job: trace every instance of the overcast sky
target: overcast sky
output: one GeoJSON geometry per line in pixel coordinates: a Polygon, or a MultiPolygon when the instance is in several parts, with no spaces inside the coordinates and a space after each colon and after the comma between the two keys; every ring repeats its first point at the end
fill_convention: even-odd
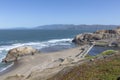
{"type": "Polygon", "coordinates": [[[41,25],[58,24],[112,24],[119,25],[120,23],[120,0],[0,0],[0,28],[9,28],[26,27],[28,28],[37,26],[41,25]]]}

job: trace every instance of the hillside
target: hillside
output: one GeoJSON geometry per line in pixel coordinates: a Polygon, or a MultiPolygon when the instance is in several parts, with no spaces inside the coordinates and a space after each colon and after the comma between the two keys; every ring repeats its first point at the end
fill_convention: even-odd
{"type": "Polygon", "coordinates": [[[87,29],[88,31],[89,27],[91,29],[101,30],[102,29],[112,29],[118,26],[116,25],[81,25],[67,24],[55,24],[51,25],[46,25],[35,27],[35,29],[52,29],[56,30],[59,29],[64,30],[68,29],[73,30],[78,30],[81,29],[79,30],[83,29],[87,29]]]}
{"type": "Polygon", "coordinates": [[[61,71],[53,77],[50,79],[47,80],[117,80],[118,77],[120,77],[120,54],[118,53],[116,54],[115,54],[106,58],[102,59],[97,59],[93,61],[88,62],[78,66],[76,66],[70,69],[68,68],[66,68],[61,71]]]}

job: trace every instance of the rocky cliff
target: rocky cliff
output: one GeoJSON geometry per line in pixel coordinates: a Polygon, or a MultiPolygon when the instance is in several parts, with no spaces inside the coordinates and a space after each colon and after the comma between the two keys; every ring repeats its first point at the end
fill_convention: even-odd
{"type": "Polygon", "coordinates": [[[73,42],[80,45],[89,44],[91,44],[93,42],[97,42],[98,44],[99,40],[101,43],[101,40],[103,44],[103,42],[107,42],[107,45],[112,45],[110,46],[118,44],[120,41],[119,37],[120,39],[120,27],[119,27],[113,30],[99,30],[93,33],[85,33],[76,35],[72,42],[73,42]]]}

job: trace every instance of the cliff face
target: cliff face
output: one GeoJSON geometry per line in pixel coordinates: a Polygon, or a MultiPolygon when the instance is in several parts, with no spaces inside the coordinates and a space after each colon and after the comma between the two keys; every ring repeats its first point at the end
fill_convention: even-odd
{"type": "Polygon", "coordinates": [[[109,44],[118,43],[119,42],[120,34],[120,27],[118,28],[117,28],[113,30],[100,30],[93,33],[85,33],[76,35],[74,39],[73,40],[74,43],[81,45],[88,44],[92,42],[103,41],[108,43],[109,46],[109,44]]]}
{"type": "Polygon", "coordinates": [[[93,41],[97,40],[101,40],[102,38],[102,36],[97,34],[89,33],[83,33],[85,34],[80,34],[76,36],[73,40],[74,43],[82,45],[87,44],[93,41]]]}

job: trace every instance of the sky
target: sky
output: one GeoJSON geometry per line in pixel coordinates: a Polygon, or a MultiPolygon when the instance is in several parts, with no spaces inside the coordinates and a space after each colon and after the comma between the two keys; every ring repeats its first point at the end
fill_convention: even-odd
{"type": "Polygon", "coordinates": [[[109,25],[111,24],[116,25],[120,25],[120,0],[0,0],[0,28],[17,28],[21,27],[30,28],[42,25],[57,24],[77,24],[75,25],[82,24],[89,24],[87,25],[98,24],[109,25]]]}

